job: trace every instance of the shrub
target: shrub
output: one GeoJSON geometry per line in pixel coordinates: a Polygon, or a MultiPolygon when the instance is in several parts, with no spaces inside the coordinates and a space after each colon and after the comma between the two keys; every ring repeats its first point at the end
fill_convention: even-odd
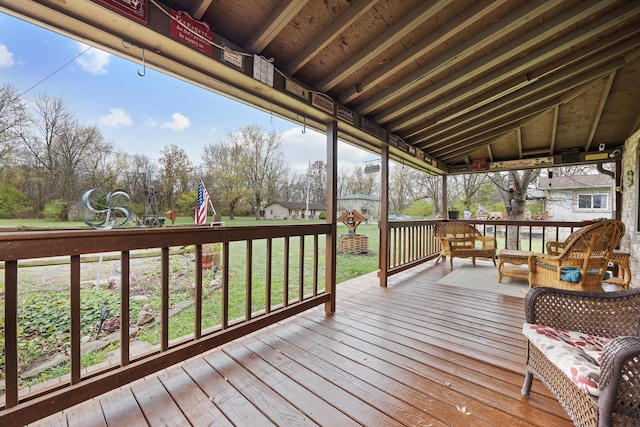
{"type": "Polygon", "coordinates": [[[44,217],[49,220],[56,221],[61,221],[67,219],[67,206],[66,202],[60,199],[56,199],[49,202],[45,205],[43,212],[44,217]]]}
{"type": "Polygon", "coordinates": [[[14,218],[31,211],[27,197],[21,192],[8,184],[4,184],[0,189],[0,218],[14,218]]]}

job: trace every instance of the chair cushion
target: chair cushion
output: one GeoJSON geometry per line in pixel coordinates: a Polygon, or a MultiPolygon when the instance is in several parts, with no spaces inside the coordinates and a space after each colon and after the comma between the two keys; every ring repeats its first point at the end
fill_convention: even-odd
{"type": "Polygon", "coordinates": [[[547,326],[524,323],[523,332],[531,344],[536,346],[548,359],[571,379],[579,389],[595,397],[599,396],[600,366],[602,351],[609,338],[595,336],[573,331],[556,330],[547,326]]]}
{"type": "Polygon", "coordinates": [[[561,270],[561,280],[564,281],[575,283],[579,282],[581,278],[581,272],[580,268],[574,267],[562,267],[561,270]]]}

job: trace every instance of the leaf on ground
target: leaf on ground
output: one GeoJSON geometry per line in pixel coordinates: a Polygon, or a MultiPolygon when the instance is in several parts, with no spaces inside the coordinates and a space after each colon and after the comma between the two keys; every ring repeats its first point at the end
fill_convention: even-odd
{"type": "Polygon", "coordinates": [[[459,407],[461,406],[456,405],[457,410],[465,414],[465,415],[469,415],[471,414],[470,410],[469,412],[465,406],[459,407]]]}

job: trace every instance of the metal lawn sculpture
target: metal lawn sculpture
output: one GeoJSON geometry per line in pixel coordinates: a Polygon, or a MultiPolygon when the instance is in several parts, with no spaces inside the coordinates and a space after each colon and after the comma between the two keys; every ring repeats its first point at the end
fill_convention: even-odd
{"type": "Polygon", "coordinates": [[[84,206],[84,210],[83,221],[88,225],[96,229],[108,230],[114,227],[123,225],[130,221],[130,213],[127,208],[131,197],[124,190],[117,190],[106,194],[104,201],[100,200],[96,196],[96,189],[91,189],[84,193],[82,197],[82,202],[84,206]]]}

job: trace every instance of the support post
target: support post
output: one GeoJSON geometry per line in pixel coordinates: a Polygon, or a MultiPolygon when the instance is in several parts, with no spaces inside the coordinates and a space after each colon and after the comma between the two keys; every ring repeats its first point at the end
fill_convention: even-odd
{"type": "Polygon", "coordinates": [[[380,218],[378,223],[379,227],[379,278],[381,287],[387,287],[388,281],[388,272],[390,265],[390,249],[388,219],[388,205],[389,161],[389,146],[383,145],[381,149],[381,171],[380,218]]]}
{"type": "Polygon", "coordinates": [[[337,230],[337,156],[338,134],[338,126],[336,120],[327,121],[327,196],[326,205],[327,207],[326,220],[330,225],[330,232],[327,237],[326,246],[326,289],[330,294],[331,298],[325,305],[325,313],[333,313],[336,309],[336,274],[337,230]]]}

